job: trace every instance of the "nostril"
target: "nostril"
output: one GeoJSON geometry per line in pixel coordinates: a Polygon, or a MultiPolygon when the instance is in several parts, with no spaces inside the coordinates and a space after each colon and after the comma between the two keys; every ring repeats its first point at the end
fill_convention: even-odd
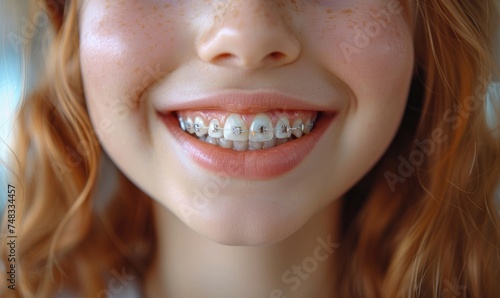
{"type": "Polygon", "coordinates": [[[215,58],[218,59],[227,59],[232,57],[233,55],[229,53],[223,53],[219,55],[215,58]]]}
{"type": "Polygon", "coordinates": [[[286,55],[281,52],[278,52],[276,51],[271,53],[270,52],[269,57],[274,60],[278,60],[283,59],[286,55]]]}
{"type": "Polygon", "coordinates": [[[280,51],[276,51],[269,53],[263,57],[256,59],[252,59],[260,56],[256,55],[254,56],[236,55],[230,52],[224,52],[217,55],[211,59],[211,63],[228,66],[229,65],[236,65],[248,67],[252,68],[254,67],[258,67],[259,65],[268,64],[280,63],[281,61],[285,61],[288,56],[280,51]]]}
{"type": "Polygon", "coordinates": [[[236,56],[230,53],[221,53],[213,58],[212,61],[214,63],[229,63],[227,62],[233,60],[237,57],[236,56]]]}

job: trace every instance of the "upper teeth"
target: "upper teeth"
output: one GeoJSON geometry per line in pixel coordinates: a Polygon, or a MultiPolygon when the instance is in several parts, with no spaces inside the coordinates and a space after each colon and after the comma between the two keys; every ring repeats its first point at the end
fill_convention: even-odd
{"type": "Polygon", "coordinates": [[[288,118],[284,117],[281,117],[278,122],[276,126],[277,129],[276,130],[275,134],[277,138],[287,138],[291,137],[292,131],[291,131],[289,122],[288,118]]]}
{"type": "Polygon", "coordinates": [[[208,129],[204,120],[204,119],[198,116],[196,118],[195,116],[194,126],[195,132],[198,137],[202,136],[208,133],[208,129]]]}
{"type": "Polygon", "coordinates": [[[219,122],[217,119],[213,119],[210,123],[210,125],[208,129],[208,133],[210,137],[216,138],[220,138],[222,137],[224,132],[223,129],[219,128],[221,127],[219,122]]]}
{"type": "Polygon", "coordinates": [[[240,142],[266,142],[275,139],[288,139],[293,135],[298,138],[310,132],[314,125],[314,119],[306,119],[305,124],[302,119],[296,119],[290,127],[290,120],[285,116],[280,116],[274,127],[271,118],[266,114],[262,113],[255,116],[249,128],[248,128],[240,115],[236,114],[231,114],[227,117],[223,127],[218,119],[212,119],[208,124],[201,116],[196,116],[193,121],[191,117],[184,118],[179,117],[180,126],[183,130],[195,135],[202,137],[208,134],[208,137],[216,139],[223,138],[226,140],[240,142]]]}
{"type": "Polygon", "coordinates": [[[224,138],[229,140],[236,141],[248,141],[249,133],[246,127],[244,122],[240,116],[236,114],[231,114],[226,120],[224,127],[224,138]]]}
{"type": "Polygon", "coordinates": [[[250,127],[249,141],[256,142],[263,142],[267,141],[272,140],[274,136],[271,119],[265,114],[258,114],[254,119],[250,127]]]}

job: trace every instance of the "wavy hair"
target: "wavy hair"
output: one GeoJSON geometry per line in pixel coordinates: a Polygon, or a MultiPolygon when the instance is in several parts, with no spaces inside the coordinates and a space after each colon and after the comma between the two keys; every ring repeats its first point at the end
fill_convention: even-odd
{"type": "MultiPolygon", "coordinates": [[[[13,169],[16,188],[17,214],[16,224],[18,239],[16,250],[16,291],[9,290],[3,278],[0,292],[2,297],[10,296],[31,297],[50,297],[56,294],[63,284],[66,288],[75,289],[84,296],[94,296],[107,289],[106,280],[113,271],[123,272],[124,268],[136,269],[136,272],[143,272],[154,249],[154,235],[150,200],[120,173],[117,196],[102,212],[95,207],[94,198],[97,186],[99,167],[101,160],[101,148],[91,125],[85,103],[79,61],[78,18],[77,1],[69,1],[65,6],[61,0],[46,0],[47,14],[52,17],[52,24],[57,33],[51,45],[45,71],[38,85],[32,93],[23,100],[16,119],[17,127],[14,150],[16,157],[13,169]]],[[[9,267],[8,250],[2,245],[1,252],[4,262],[9,267]]],[[[3,226],[5,234],[8,227],[3,226]]]]}
{"type": "MultiPolygon", "coordinates": [[[[417,5],[416,48],[416,69],[405,116],[397,136],[380,162],[345,198],[342,225],[343,237],[336,280],[339,297],[500,297],[500,219],[494,204],[494,195],[500,180],[499,140],[487,124],[484,107],[487,90],[494,72],[494,38],[498,33],[499,13],[494,0],[420,0],[417,5]]],[[[13,169],[17,192],[17,291],[8,291],[5,279],[0,279],[1,296],[45,297],[54,296],[62,286],[74,289],[84,297],[97,295],[106,289],[106,282],[112,270],[133,270],[140,276],[147,272],[155,247],[155,234],[150,199],[120,173],[118,191],[105,210],[96,209],[94,200],[102,154],[98,140],[92,128],[86,108],[79,63],[78,16],[76,1],[46,0],[46,7],[55,33],[45,71],[34,91],[24,99],[17,116],[17,129],[13,169]]],[[[2,244],[0,251],[7,267],[8,248],[2,244]]],[[[499,111],[494,111],[499,120],[499,111]]]]}
{"type": "MultiPolygon", "coordinates": [[[[494,55],[495,37],[499,32],[499,16],[496,1],[420,0],[418,4],[418,17],[415,40],[416,48],[416,71],[404,119],[397,136],[384,157],[366,178],[347,195],[345,206],[344,233],[346,240],[341,253],[345,254],[338,278],[342,297],[500,297],[500,221],[494,198],[500,182],[500,141],[497,136],[500,126],[490,127],[486,121],[485,108],[488,88],[496,71],[494,55]]],[[[500,115],[498,111],[487,111],[496,115],[497,125],[500,115]]]]}

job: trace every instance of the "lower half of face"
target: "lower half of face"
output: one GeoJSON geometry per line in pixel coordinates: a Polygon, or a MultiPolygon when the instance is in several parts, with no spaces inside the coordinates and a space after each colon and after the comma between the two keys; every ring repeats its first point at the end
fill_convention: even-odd
{"type": "Polygon", "coordinates": [[[170,210],[192,229],[219,243],[250,245],[275,243],[294,233],[327,205],[339,198],[369,171],[389,146],[403,115],[413,68],[413,44],[409,21],[404,7],[396,0],[323,1],[157,1],[123,1],[119,4],[101,0],[86,0],[80,7],[81,60],[87,105],[93,125],[103,147],[120,170],[142,190],[170,210]]]}

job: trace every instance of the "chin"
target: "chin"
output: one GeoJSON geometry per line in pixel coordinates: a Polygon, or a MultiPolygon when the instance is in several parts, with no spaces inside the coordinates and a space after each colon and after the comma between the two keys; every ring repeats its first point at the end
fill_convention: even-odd
{"type": "Polygon", "coordinates": [[[307,223],[313,215],[313,211],[306,208],[296,208],[294,204],[290,204],[285,200],[281,200],[274,198],[251,198],[251,194],[243,199],[239,197],[219,197],[219,202],[206,206],[202,211],[188,210],[185,206],[179,205],[173,208],[175,216],[188,228],[202,236],[218,244],[233,246],[266,246],[275,244],[291,236],[307,223]]]}

